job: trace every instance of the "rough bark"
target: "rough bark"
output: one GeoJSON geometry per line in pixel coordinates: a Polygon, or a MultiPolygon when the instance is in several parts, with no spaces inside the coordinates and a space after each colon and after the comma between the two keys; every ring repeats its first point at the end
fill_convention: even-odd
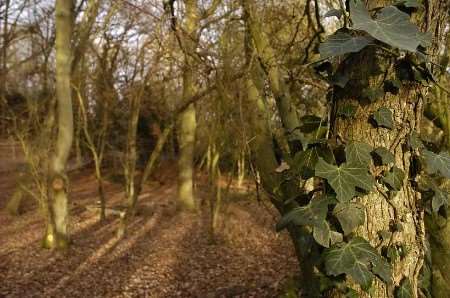
{"type": "Polygon", "coordinates": [[[68,240],[68,177],[66,176],[65,169],[71,148],[73,139],[73,122],[72,99],[70,80],[71,80],[71,70],[72,52],[71,48],[73,25],[73,7],[74,5],[72,0],[57,0],[55,13],[56,19],[56,86],[57,108],[57,123],[58,133],[56,141],[55,149],[50,166],[49,189],[49,221],[47,231],[44,241],[44,247],[61,249],[67,247],[69,243],[68,240]]]}
{"type": "MultiPolygon", "coordinates": [[[[383,88],[383,81],[395,77],[394,58],[388,53],[373,48],[364,50],[341,63],[339,71],[346,72],[350,79],[344,90],[338,88],[334,90],[332,107],[331,132],[331,138],[341,142],[359,141],[367,143],[375,147],[386,147],[395,155],[395,165],[406,173],[401,190],[395,193],[390,197],[386,189],[381,184],[377,183],[377,190],[358,200],[366,207],[366,220],[364,226],[358,228],[356,234],[363,237],[380,250],[390,245],[406,248],[405,255],[394,262],[393,267],[393,285],[387,286],[379,280],[374,284],[371,293],[372,297],[393,297],[394,287],[398,285],[405,276],[411,280],[414,296],[418,296],[418,284],[419,274],[425,259],[426,239],[424,203],[419,192],[415,191],[411,185],[414,171],[411,159],[415,152],[407,146],[408,135],[413,131],[419,131],[427,89],[418,83],[411,81],[404,81],[397,95],[386,93],[380,98],[372,101],[365,98],[364,91],[369,89],[383,88]],[[388,107],[393,113],[395,127],[391,130],[374,126],[371,117],[380,107],[388,107]],[[345,104],[359,105],[354,119],[343,119],[336,117],[336,111],[345,104]],[[384,230],[392,230],[397,227],[388,243],[381,242],[378,232],[384,230]]],[[[420,12],[413,18],[424,31],[432,32],[437,40],[442,32],[443,17],[445,1],[425,2],[424,13],[420,12]]],[[[369,8],[382,7],[391,3],[387,1],[370,1],[369,8]]],[[[360,291],[362,297],[368,296],[366,292],[360,291]]]]}
{"type": "MultiPolygon", "coordinates": [[[[402,89],[399,95],[393,95],[387,94],[382,98],[372,103],[363,104],[356,113],[355,119],[348,120],[336,119],[332,125],[333,137],[337,137],[345,142],[356,141],[367,143],[374,147],[386,147],[395,155],[395,166],[409,174],[411,165],[410,161],[411,153],[406,147],[407,134],[418,129],[423,102],[419,87],[412,84],[402,89]],[[375,128],[369,120],[372,114],[381,107],[388,107],[394,114],[394,129],[375,128]]],[[[405,178],[402,189],[396,193],[394,197],[390,199],[384,192],[387,190],[375,191],[359,200],[366,208],[366,221],[364,226],[358,229],[357,234],[365,238],[375,247],[380,245],[378,232],[391,230],[393,223],[402,225],[402,231],[395,231],[389,245],[408,246],[408,252],[404,258],[394,264],[393,271],[394,284],[398,285],[404,277],[408,277],[412,282],[416,293],[417,291],[417,281],[424,258],[425,233],[423,208],[420,194],[414,190],[405,178]]],[[[345,67],[351,71],[351,78],[355,78],[347,87],[343,98],[335,98],[335,109],[346,104],[358,104],[362,95],[357,92],[352,93],[347,90],[362,90],[379,86],[384,74],[377,74],[381,65],[386,65],[379,53],[370,50],[364,52],[356,58],[351,60],[345,67]]],[[[375,291],[375,297],[390,297],[383,283],[377,281],[374,287],[375,291]]]]}

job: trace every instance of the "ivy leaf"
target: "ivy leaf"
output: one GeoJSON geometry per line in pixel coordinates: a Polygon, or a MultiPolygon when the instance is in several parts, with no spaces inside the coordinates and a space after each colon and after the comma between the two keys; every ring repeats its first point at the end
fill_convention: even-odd
{"type": "Polygon", "coordinates": [[[378,276],[384,281],[387,283],[391,283],[392,281],[392,272],[391,267],[389,263],[384,261],[374,263],[372,268],[372,272],[378,276]]]}
{"type": "Polygon", "coordinates": [[[419,39],[420,43],[421,46],[425,48],[428,47],[430,47],[432,44],[432,34],[429,32],[420,32],[420,30],[417,34],[417,38],[419,39]]]}
{"type": "Polygon", "coordinates": [[[310,201],[306,206],[297,207],[293,209],[289,212],[284,215],[276,225],[276,230],[279,231],[283,229],[290,224],[300,225],[319,226],[323,224],[323,221],[325,221],[328,210],[328,205],[332,203],[332,200],[328,197],[320,197],[310,201]]]}
{"type": "Polygon", "coordinates": [[[339,107],[337,111],[337,116],[339,116],[345,118],[353,118],[357,110],[357,106],[351,105],[352,104],[348,104],[340,106],[339,107]]]}
{"type": "Polygon", "coordinates": [[[368,101],[373,102],[382,97],[383,97],[384,93],[384,89],[380,88],[366,88],[362,90],[362,98],[365,99],[370,100],[368,101]]]}
{"type": "Polygon", "coordinates": [[[283,162],[275,169],[275,172],[280,173],[281,173],[290,169],[290,167],[285,161],[281,161],[283,162]]]}
{"type": "Polygon", "coordinates": [[[305,147],[310,147],[307,149],[296,153],[290,164],[291,169],[293,170],[294,174],[299,176],[303,179],[308,179],[314,176],[314,170],[319,157],[323,158],[329,162],[333,162],[334,158],[333,153],[327,145],[320,142],[305,144],[305,147]]]}
{"type": "Polygon", "coordinates": [[[381,162],[381,164],[386,165],[394,162],[394,155],[387,149],[383,147],[379,147],[374,150],[374,154],[375,154],[380,158],[381,162]]]}
{"type": "Polygon", "coordinates": [[[321,58],[325,58],[342,55],[349,53],[359,52],[371,42],[370,38],[363,36],[353,36],[347,33],[340,32],[336,32],[336,33],[328,37],[327,40],[319,45],[319,51],[321,58]]]}
{"type": "Polygon", "coordinates": [[[352,203],[348,202],[346,203],[339,203],[334,207],[333,213],[336,217],[341,225],[345,235],[349,234],[357,227],[365,223],[365,209],[363,205],[356,203],[352,203]]]}
{"type": "Polygon", "coordinates": [[[371,192],[374,182],[373,176],[369,175],[367,166],[351,163],[345,163],[338,167],[327,163],[320,157],[315,169],[316,176],[326,179],[336,193],[338,201],[343,202],[348,202],[356,195],[355,187],[371,192]]]}
{"type": "Polygon", "coordinates": [[[449,203],[449,193],[445,190],[441,189],[437,183],[430,177],[424,176],[420,181],[420,187],[425,190],[430,190],[433,192],[432,203],[432,208],[433,212],[438,212],[442,206],[448,207],[449,203]]]}
{"type": "Polygon", "coordinates": [[[434,187],[433,189],[434,195],[432,201],[432,208],[434,212],[438,212],[441,207],[443,206],[448,207],[449,203],[449,194],[445,191],[441,189],[438,187],[434,187]]]}
{"type": "Polygon", "coordinates": [[[356,281],[365,288],[370,287],[374,276],[370,270],[370,266],[373,265],[374,267],[389,266],[381,257],[373,247],[364,239],[360,237],[355,237],[348,242],[335,245],[332,248],[325,250],[324,256],[326,273],[330,275],[336,276],[344,273],[349,275],[356,281]]]}
{"type": "Polygon", "coordinates": [[[383,181],[393,189],[397,191],[400,190],[403,185],[403,181],[405,176],[404,172],[400,169],[394,166],[382,179],[383,181]]]}
{"type": "Polygon", "coordinates": [[[427,150],[423,150],[423,153],[428,171],[430,174],[434,174],[438,172],[443,176],[447,178],[450,178],[450,156],[448,152],[441,152],[440,154],[436,154],[432,152],[427,150]]]}
{"type": "Polygon", "coordinates": [[[419,135],[416,131],[412,131],[409,136],[408,141],[409,146],[414,150],[419,149],[425,148],[421,140],[419,135]]]}
{"type": "Polygon", "coordinates": [[[324,220],[319,224],[314,226],[313,229],[313,237],[317,243],[327,248],[330,246],[331,236],[331,231],[328,223],[324,220]]]}
{"type": "Polygon", "coordinates": [[[331,85],[339,86],[341,88],[345,88],[346,84],[349,82],[350,78],[347,73],[338,72],[334,74],[328,81],[331,85]]]}
{"type": "Polygon", "coordinates": [[[381,107],[374,113],[373,117],[379,127],[384,127],[389,129],[393,129],[394,122],[393,119],[393,114],[391,110],[385,107],[381,107]]]}
{"type": "Polygon", "coordinates": [[[343,10],[342,9],[338,9],[332,8],[334,9],[330,9],[324,16],[324,18],[326,18],[334,16],[338,18],[339,20],[343,14],[343,10]]]}
{"type": "Polygon", "coordinates": [[[410,22],[409,15],[401,11],[394,6],[388,6],[380,10],[375,19],[372,19],[364,3],[358,0],[359,1],[350,1],[350,14],[353,24],[353,29],[365,31],[373,37],[393,47],[414,52],[416,52],[417,48],[421,42],[418,36],[420,32],[417,26],[410,22]]]}
{"type": "Polygon", "coordinates": [[[401,5],[410,8],[418,8],[422,5],[416,0],[398,0],[394,5],[396,6],[401,5]]]}
{"type": "Polygon", "coordinates": [[[345,151],[347,159],[347,162],[354,163],[354,164],[369,165],[371,160],[372,160],[371,154],[370,154],[373,149],[371,145],[361,142],[352,142],[346,146],[345,151]]]}
{"type": "Polygon", "coordinates": [[[296,173],[304,179],[308,179],[314,176],[314,169],[319,157],[316,148],[311,148],[297,153],[296,154],[293,160],[292,167],[296,173]]]}
{"type": "Polygon", "coordinates": [[[378,231],[377,233],[381,239],[383,241],[387,241],[392,236],[392,232],[391,232],[388,230],[380,230],[382,231],[378,231]]]}
{"type": "Polygon", "coordinates": [[[414,297],[411,283],[409,279],[405,277],[401,282],[399,286],[399,287],[396,288],[395,293],[395,298],[410,298],[414,297]]]}
{"type": "Polygon", "coordinates": [[[388,92],[393,93],[391,94],[397,95],[402,85],[400,80],[396,79],[394,80],[388,80],[384,81],[383,87],[383,91],[387,93],[388,92]]]}
{"type": "Polygon", "coordinates": [[[321,118],[314,115],[306,115],[302,117],[301,117],[300,121],[301,121],[300,131],[304,133],[310,133],[315,131],[321,126],[325,126],[327,121],[323,121],[321,118]]]}
{"type": "Polygon", "coordinates": [[[343,242],[343,234],[335,231],[331,231],[330,235],[331,237],[330,236],[331,241],[331,245],[337,244],[338,243],[343,242]]]}

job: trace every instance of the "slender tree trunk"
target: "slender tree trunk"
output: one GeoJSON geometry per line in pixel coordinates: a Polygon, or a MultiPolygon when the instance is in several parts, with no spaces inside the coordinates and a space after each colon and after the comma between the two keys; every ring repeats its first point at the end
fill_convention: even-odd
{"type": "Polygon", "coordinates": [[[50,166],[49,189],[50,198],[49,211],[49,220],[47,232],[44,241],[44,247],[61,249],[67,247],[69,243],[68,234],[68,178],[65,172],[65,168],[68,160],[73,139],[73,122],[72,99],[71,86],[70,82],[71,78],[71,67],[72,51],[71,49],[73,25],[73,10],[74,4],[72,0],[57,0],[55,13],[56,17],[56,78],[57,116],[58,133],[56,141],[55,149],[50,166]]]}
{"type": "MultiPolygon", "coordinates": [[[[8,107],[8,103],[6,98],[7,86],[6,81],[7,83],[7,57],[9,42],[8,25],[10,2],[10,0],[6,0],[4,4],[4,17],[2,27],[3,38],[1,58],[0,73],[0,116],[6,116],[5,112],[8,107]]],[[[0,126],[0,134],[2,131],[3,127],[0,126]]]]}
{"type": "MultiPolygon", "coordinates": [[[[191,211],[196,209],[195,200],[193,190],[193,180],[194,170],[193,163],[195,142],[196,128],[197,124],[196,119],[196,111],[193,103],[179,116],[179,127],[178,132],[180,152],[178,164],[178,196],[180,209],[191,211]]],[[[185,0],[186,16],[184,30],[185,35],[182,39],[182,45],[184,52],[183,89],[183,100],[191,98],[196,92],[196,82],[194,69],[195,61],[193,57],[197,43],[197,34],[199,23],[199,10],[197,0],[185,0]]]]}
{"type": "Polygon", "coordinates": [[[135,199],[137,195],[136,182],[136,172],[137,150],[136,137],[137,139],[137,130],[140,111],[142,94],[139,94],[131,99],[131,112],[128,124],[127,142],[125,166],[126,188],[127,208],[124,215],[121,219],[117,235],[121,239],[125,234],[127,225],[130,219],[134,216],[135,208],[137,200],[135,199]]]}
{"type": "Polygon", "coordinates": [[[139,196],[145,184],[155,168],[156,162],[159,157],[170,134],[175,124],[169,124],[160,135],[156,145],[149,158],[147,162],[143,172],[138,182],[137,182],[131,197],[129,197],[128,207],[120,223],[117,235],[120,238],[124,236],[126,232],[127,227],[130,220],[134,215],[135,211],[138,201],[139,196]]]}
{"type": "Polygon", "coordinates": [[[77,96],[80,110],[79,112],[80,124],[80,130],[82,129],[87,142],[87,146],[91,152],[95,167],[95,175],[97,180],[100,205],[100,221],[105,220],[106,216],[106,200],[104,192],[103,178],[102,171],[102,167],[104,144],[104,138],[107,127],[108,116],[108,112],[104,108],[102,111],[102,121],[99,136],[100,141],[98,147],[96,145],[89,131],[87,113],[84,104],[83,99],[78,89],[74,90],[77,96]]]}

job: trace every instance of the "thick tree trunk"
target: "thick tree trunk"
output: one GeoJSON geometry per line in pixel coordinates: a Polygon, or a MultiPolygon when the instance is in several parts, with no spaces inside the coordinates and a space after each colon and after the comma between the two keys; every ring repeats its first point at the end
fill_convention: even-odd
{"type": "Polygon", "coordinates": [[[58,128],[58,132],[54,154],[50,166],[51,167],[49,181],[49,196],[50,200],[49,209],[49,219],[47,231],[44,241],[44,246],[51,248],[66,248],[68,245],[68,189],[68,178],[65,173],[65,169],[72,144],[73,138],[73,122],[72,99],[70,80],[71,80],[71,69],[72,51],[71,49],[73,25],[73,7],[74,5],[72,0],[57,0],[55,13],[56,15],[56,87],[58,128]]]}
{"type": "MultiPolygon", "coordinates": [[[[356,234],[363,237],[380,250],[390,247],[401,251],[401,256],[394,261],[393,268],[393,285],[387,286],[378,280],[373,286],[371,297],[392,297],[394,288],[405,278],[410,278],[415,298],[418,294],[418,281],[421,268],[424,263],[427,240],[424,217],[424,203],[419,192],[415,191],[411,185],[415,170],[411,162],[414,151],[407,146],[408,137],[411,132],[420,130],[420,124],[423,111],[424,101],[427,91],[421,84],[411,81],[404,81],[397,95],[386,93],[380,98],[373,100],[365,99],[364,91],[371,89],[383,88],[383,82],[395,77],[395,71],[390,54],[373,49],[367,49],[345,61],[340,66],[339,71],[346,73],[350,79],[345,89],[335,89],[333,96],[333,110],[331,122],[331,138],[344,142],[358,141],[367,143],[374,147],[385,147],[395,155],[394,165],[404,171],[405,175],[400,191],[389,194],[381,184],[377,184],[377,190],[358,200],[366,207],[366,218],[364,226],[358,228],[356,234]],[[385,107],[393,111],[394,126],[392,130],[380,127],[375,128],[371,120],[372,115],[381,107],[385,107]],[[353,119],[343,119],[336,117],[336,110],[349,104],[359,107],[353,119]],[[379,235],[380,231],[393,231],[392,237],[386,242],[382,242],[379,235]]],[[[438,40],[442,32],[443,14],[446,14],[445,1],[427,2],[424,8],[425,13],[419,13],[415,18],[423,29],[433,33],[438,40]]],[[[390,4],[390,1],[370,1],[369,8],[380,7],[390,4]]],[[[361,291],[362,298],[369,295],[361,291]]]]}
{"type": "MultiPolygon", "coordinates": [[[[178,190],[179,208],[192,211],[196,208],[193,190],[193,172],[194,174],[193,163],[195,142],[196,126],[196,111],[193,103],[179,116],[179,127],[178,131],[180,151],[178,166],[178,190]]],[[[197,0],[185,0],[186,17],[184,29],[185,36],[182,39],[181,46],[183,47],[185,63],[183,73],[183,99],[186,100],[192,97],[196,92],[196,83],[194,69],[195,62],[194,57],[197,44],[197,35],[199,23],[199,10],[197,0]]]]}
{"type": "MultiPolygon", "coordinates": [[[[398,285],[404,277],[409,277],[416,293],[419,273],[424,260],[425,231],[424,226],[424,213],[420,194],[413,189],[406,178],[401,189],[391,198],[382,192],[375,191],[359,200],[366,208],[366,224],[357,230],[357,235],[364,237],[376,248],[380,245],[379,235],[380,231],[390,231],[394,225],[400,224],[402,228],[394,233],[389,245],[408,248],[406,255],[395,263],[393,272],[394,284],[398,285]]],[[[396,96],[387,94],[383,98],[371,103],[359,107],[354,119],[349,120],[337,119],[333,124],[334,137],[338,137],[346,142],[355,141],[368,143],[375,148],[380,147],[388,148],[395,156],[395,166],[401,169],[406,173],[410,173],[411,161],[411,152],[405,149],[408,134],[418,129],[422,109],[423,99],[417,86],[407,86],[396,96]],[[394,129],[374,128],[368,120],[380,107],[388,107],[394,114],[394,129]]],[[[365,73],[365,69],[374,70],[383,64],[373,51],[367,51],[356,61],[352,61],[353,69],[352,78],[369,78],[374,79],[374,73],[365,73]]],[[[335,101],[335,110],[344,104],[356,104],[362,94],[349,94],[335,101]]],[[[348,85],[345,90],[362,90],[368,87],[374,87],[378,84],[358,79],[354,85],[348,85]]],[[[389,297],[383,283],[377,281],[375,288],[374,297],[389,297]]]]}

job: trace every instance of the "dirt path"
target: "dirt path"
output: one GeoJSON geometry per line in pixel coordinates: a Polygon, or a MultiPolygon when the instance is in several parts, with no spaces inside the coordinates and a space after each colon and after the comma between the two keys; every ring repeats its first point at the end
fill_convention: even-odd
{"type": "MultiPolygon", "coordinates": [[[[127,238],[119,241],[114,237],[119,218],[110,215],[104,223],[97,222],[97,215],[83,206],[95,203],[96,189],[94,177],[87,171],[73,175],[71,230],[73,245],[67,253],[56,253],[40,248],[40,242],[45,223],[35,210],[14,219],[0,210],[0,297],[276,297],[282,282],[294,274],[297,266],[291,245],[286,235],[274,233],[274,220],[267,210],[252,198],[236,199],[229,203],[221,219],[217,244],[211,245],[208,240],[205,220],[206,210],[197,215],[177,214],[174,207],[176,189],[174,183],[149,185],[141,202],[143,213],[132,221],[127,238]]],[[[107,195],[109,206],[117,206],[124,199],[120,185],[107,183],[107,195]]],[[[205,200],[209,193],[199,186],[196,193],[200,200],[205,200]]],[[[4,178],[0,185],[0,190],[10,188],[4,178]]],[[[166,176],[166,181],[176,181],[166,176]]],[[[1,196],[0,200],[4,200],[6,196],[1,196]]]]}

